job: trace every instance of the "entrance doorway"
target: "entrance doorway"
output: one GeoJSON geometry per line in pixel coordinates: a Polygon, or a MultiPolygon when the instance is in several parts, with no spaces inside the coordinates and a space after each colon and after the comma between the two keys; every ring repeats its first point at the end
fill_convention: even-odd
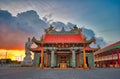
{"type": "Polygon", "coordinates": [[[89,57],[86,57],[86,61],[87,67],[89,67],[88,58],[89,57]]]}
{"type": "Polygon", "coordinates": [[[65,56],[61,56],[60,58],[60,62],[59,65],[60,63],[60,68],[67,68],[67,57],[65,56]]]}
{"type": "Polygon", "coordinates": [[[58,54],[57,56],[57,60],[58,68],[68,68],[70,64],[70,54],[58,54]]]}
{"type": "Polygon", "coordinates": [[[67,63],[67,57],[65,56],[61,56],[60,59],[60,63],[67,63]]]}

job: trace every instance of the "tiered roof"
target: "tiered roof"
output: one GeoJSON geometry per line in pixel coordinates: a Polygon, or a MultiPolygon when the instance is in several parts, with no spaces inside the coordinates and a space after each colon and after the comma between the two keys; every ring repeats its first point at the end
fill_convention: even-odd
{"type": "Polygon", "coordinates": [[[52,27],[54,26],[51,26],[47,29],[45,29],[45,34],[43,35],[42,36],[40,40],[36,40],[34,36],[32,40],[32,41],[36,43],[36,44],[39,43],[37,44],[42,43],[85,43],[89,44],[95,41],[95,39],[93,36],[90,40],[86,40],[86,36],[82,34],[82,28],[77,28],[79,27],[74,26],[74,28],[69,31],[65,31],[63,27],[61,31],[57,31],[52,27]]]}
{"type": "Polygon", "coordinates": [[[79,43],[85,41],[82,39],[82,35],[81,34],[77,34],[63,35],[59,35],[49,34],[45,34],[44,41],[42,42],[47,43],[79,43]]]}
{"type": "Polygon", "coordinates": [[[39,48],[35,48],[35,50],[41,49],[40,48],[39,46],[41,44],[50,44],[53,43],[51,44],[63,43],[61,44],[68,43],[74,43],[81,44],[83,47],[83,43],[84,44],[88,46],[84,49],[89,50],[91,51],[95,49],[90,47],[89,48],[89,44],[90,44],[95,41],[95,39],[93,36],[90,40],[86,40],[85,34],[84,36],[82,33],[82,28],[79,28],[75,25],[71,30],[67,31],[66,32],[63,26],[61,31],[56,31],[53,26],[51,26],[47,29],[45,29],[45,34],[43,35],[42,36],[40,40],[36,40],[34,36],[32,40],[36,45],[37,43],[38,47],[39,48]]]}

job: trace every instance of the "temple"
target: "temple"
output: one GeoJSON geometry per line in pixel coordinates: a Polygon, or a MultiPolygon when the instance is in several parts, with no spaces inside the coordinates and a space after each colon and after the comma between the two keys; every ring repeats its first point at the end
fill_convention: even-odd
{"type": "Polygon", "coordinates": [[[35,48],[30,48],[30,49],[34,54],[34,66],[42,68],[93,68],[94,66],[94,56],[93,52],[97,51],[100,48],[91,48],[89,45],[93,42],[95,42],[95,38],[94,37],[90,38],[92,39],[86,40],[86,36],[82,34],[82,28],[78,28],[76,25],[68,31],[65,30],[63,26],[60,31],[57,31],[51,24],[50,27],[47,29],[45,29],[45,35],[44,33],[38,41],[35,37],[32,38],[32,42],[36,44],[38,46],[35,48]]]}

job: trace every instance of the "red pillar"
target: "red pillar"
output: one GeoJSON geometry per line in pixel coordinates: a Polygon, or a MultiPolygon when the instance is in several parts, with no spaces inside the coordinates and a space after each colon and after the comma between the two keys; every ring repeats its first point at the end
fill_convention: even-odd
{"type": "MultiPolygon", "coordinates": [[[[111,67],[111,61],[113,61],[113,59],[114,58],[112,56],[112,58],[112,60],[108,60],[108,67],[111,67]]],[[[113,56],[113,55],[112,52],[113,51],[110,51],[110,55],[111,53],[112,55],[113,56]]],[[[108,53],[108,55],[109,55],[109,54],[108,53]]]]}
{"type": "Polygon", "coordinates": [[[44,48],[42,48],[41,51],[41,59],[40,68],[43,68],[44,66],[44,48]]]}
{"type": "Polygon", "coordinates": [[[99,67],[101,67],[100,61],[101,63],[101,58],[99,54],[99,67]]]}
{"type": "Polygon", "coordinates": [[[119,53],[119,49],[116,49],[116,51],[118,59],[117,59],[119,67],[120,67],[120,58],[119,53]]]}
{"type": "Polygon", "coordinates": [[[100,61],[98,62],[99,64],[99,69],[101,66],[100,61]]]}
{"type": "Polygon", "coordinates": [[[110,60],[108,66],[109,68],[110,66],[110,60]]]}
{"type": "Polygon", "coordinates": [[[105,61],[103,59],[103,53],[101,53],[101,58],[102,62],[101,60],[102,63],[102,67],[104,67],[105,61]]]}
{"type": "Polygon", "coordinates": [[[49,57],[48,52],[46,55],[46,67],[48,67],[49,57]]]}
{"type": "Polygon", "coordinates": [[[78,58],[78,67],[80,67],[80,54],[81,53],[77,54],[78,58]]]}
{"type": "Polygon", "coordinates": [[[114,52],[112,50],[112,65],[114,68],[114,61],[113,56],[114,52]]]}

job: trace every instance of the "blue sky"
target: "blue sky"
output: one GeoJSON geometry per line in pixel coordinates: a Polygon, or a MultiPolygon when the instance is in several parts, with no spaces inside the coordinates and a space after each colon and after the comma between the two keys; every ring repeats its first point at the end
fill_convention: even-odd
{"type": "MultiPolygon", "coordinates": [[[[69,22],[73,24],[75,24],[79,27],[83,27],[89,29],[90,29],[94,32],[96,37],[101,38],[108,44],[110,44],[120,40],[120,21],[119,23],[120,15],[120,0],[0,0],[0,6],[1,10],[7,10],[10,14],[11,12],[12,16],[17,17],[15,16],[19,17],[18,14],[21,14],[30,10],[34,10],[38,14],[40,19],[43,20],[43,17],[46,17],[47,19],[48,20],[52,20],[50,21],[55,22],[59,21],[65,24],[66,24],[69,22]]],[[[39,24],[35,26],[38,26],[39,28],[39,24]]],[[[37,29],[34,31],[38,31],[37,29]]],[[[45,23],[43,22],[42,22],[43,24],[45,23]]],[[[20,28],[23,29],[25,28],[20,28]]]]}

